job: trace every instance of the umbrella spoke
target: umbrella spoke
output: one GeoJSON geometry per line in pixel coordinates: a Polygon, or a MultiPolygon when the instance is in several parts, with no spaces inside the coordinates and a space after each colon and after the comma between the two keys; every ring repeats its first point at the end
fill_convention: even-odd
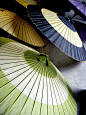
{"type": "MultiPolygon", "coordinates": [[[[33,93],[33,91],[32,92],[33,88],[36,94],[37,97],[37,93],[39,88],[40,83],[37,83],[38,84],[38,89],[36,84],[36,81],[38,81],[39,74],[37,74],[36,78],[34,80],[32,85],[32,82],[31,82],[32,87],[31,88],[30,91],[27,93],[28,96],[23,106],[23,108],[21,109],[20,115],[26,104],[27,104],[27,101],[29,100],[29,97],[31,97],[30,95],[31,95],[31,93],[33,93]],[[36,91],[37,90],[37,92],[36,91]],[[35,88],[35,89],[34,88],[35,88]],[[37,89],[36,88],[37,88],[37,89]]],[[[39,69],[42,66],[39,64],[37,65],[37,68],[40,71],[39,69]]],[[[33,102],[33,108],[32,109],[33,110],[34,107],[35,101],[36,100],[36,96],[34,102],[33,102]]],[[[33,78],[34,78],[34,76],[37,73],[33,74],[33,78]]],[[[27,88],[29,87],[29,83],[27,88]]],[[[41,79],[41,77],[40,78],[41,79]]],[[[39,81],[40,82],[40,80],[39,81]]],[[[30,113],[30,111],[29,112],[30,113]]],[[[32,112],[31,113],[32,113],[32,112]]]]}
{"type": "Polygon", "coordinates": [[[83,12],[86,10],[84,10],[86,7],[85,3],[86,4],[85,2],[81,2],[76,0],[77,1],[73,0],[74,1],[70,0],[69,0],[80,12],[86,16],[86,12],[83,12]]]}

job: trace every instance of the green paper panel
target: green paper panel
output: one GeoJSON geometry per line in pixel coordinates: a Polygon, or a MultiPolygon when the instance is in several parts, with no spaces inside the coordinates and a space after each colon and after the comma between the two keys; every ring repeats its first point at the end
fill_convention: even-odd
{"type": "Polygon", "coordinates": [[[47,105],[46,104],[42,104],[41,109],[41,115],[45,115],[43,114],[47,115],[47,105]]]}
{"type": "Polygon", "coordinates": [[[64,105],[63,103],[62,105],[61,104],[59,108],[61,110],[61,112],[60,111],[61,115],[62,115],[62,113],[66,113],[66,115],[69,115],[69,112],[68,112],[68,107],[66,106],[66,104],[64,105]],[[63,112],[61,113],[61,112],[63,112]]]}
{"type": "Polygon", "coordinates": [[[4,75],[1,69],[0,70],[0,78],[4,77],[4,75]]]}
{"type": "MultiPolygon", "coordinates": [[[[70,109],[72,113],[70,114],[74,113],[73,114],[77,115],[77,108],[76,99],[75,101],[74,96],[71,88],[68,82],[64,76],[64,78],[67,84],[68,90],[69,91],[68,94],[68,102],[67,100],[68,107],[67,105],[68,109],[67,111],[71,112],[70,111],[70,109]]],[[[65,102],[63,105],[65,106],[65,102]]]]}
{"type": "Polygon", "coordinates": [[[40,109],[41,103],[40,103],[36,101],[34,101],[33,106],[31,111],[31,115],[40,115],[40,109]]]}
{"type": "Polygon", "coordinates": [[[49,114],[54,115],[54,106],[52,105],[48,105],[48,115],[51,115],[49,114]]]}
{"type": "Polygon", "coordinates": [[[60,111],[58,106],[54,106],[54,111],[55,115],[60,115],[60,111]]]}
{"type": "Polygon", "coordinates": [[[11,92],[13,93],[11,93],[2,101],[0,105],[0,109],[1,113],[5,114],[9,109],[17,98],[19,96],[20,92],[20,91],[17,90],[19,89],[16,89],[11,92]]]}
{"type": "MultiPolygon", "coordinates": [[[[30,115],[32,108],[33,108],[34,100],[30,99],[32,98],[27,97],[27,101],[26,99],[23,109],[21,113],[21,115],[30,115]],[[28,110],[28,111],[27,112],[27,110],[28,110]]],[[[37,106],[37,108],[38,108],[38,107],[37,106]]]]}
{"type": "Polygon", "coordinates": [[[10,81],[5,77],[4,77],[0,79],[0,87],[1,87],[10,81]]]}
{"type": "Polygon", "coordinates": [[[70,92],[68,96],[69,99],[65,105],[64,103],[63,106],[67,105],[65,106],[68,106],[66,108],[68,109],[66,110],[70,112],[68,113],[72,113],[69,115],[74,114],[76,115],[77,113],[76,114],[77,108],[77,107],[76,103],[74,99],[71,95],[70,92]]]}
{"type": "MultiPolygon", "coordinates": [[[[68,92],[68,98],[62,105],[62,106],[64,110],[67,115],[73,115],[71,114],[76,115],[77,115],[77,106],[75,101],[73,97],[72,97],[70,92],[68,92]]],[[[59,107],[61,106],[60,104],[59,107]]]]}
{"type": "Polygon", "coordinates": [[[15,87],[10,83],[6,85],[1,88],[0,89],[0,101],[1,101],[12,91],[15,87]]]}
{"type": "Polygon", "coordinates": [[[13,40],[8,38],[2,37],[0,37],[0,47],[5,44],[8,43],[13,42],[17,42],[13,40]]]}
{"type": "Polygon", "coordinates": [[[28,96],[25,96],[22,92],[20,95],[19,93],[19,97],[15,100],[15,102],[8,113],[8,115],[18,115],[21,111],[24,103],[27,97],[28,96]]]}
{"type": "Polygon", "coordinates": [[[39,54],[38,52],[35,52],[35,51],[30,51],[30,50],[27,51],[24,53],[24,56],[27,63],[36,71],[43,75],[42,75],[50,78],[55,78],[57,76],[57,72],[55,68],[51,62],[49,66],[46,66],[46,64],[42,62],[37,60],[37,58],[39,54]],[[41,71],[39,71],[40,70],[40,67],[39,67],[39,70],[37,70],[36,66],[38,65],[38,66],[41,66],[42,69],[42,72],[41,71]],[[39,65],[38,64],[39,64],[39,65]]]}

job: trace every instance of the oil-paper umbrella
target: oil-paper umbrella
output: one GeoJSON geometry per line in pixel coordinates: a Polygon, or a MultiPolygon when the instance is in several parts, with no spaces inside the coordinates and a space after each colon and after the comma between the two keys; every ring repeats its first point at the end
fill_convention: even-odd
{"type": "Polygon", "coordinates": [[[27,6],[31,4],[36,5],[37,5],[37,0],[15,0],[22,5],[27,8],[27,6]]]}
{"type": "Polygon", "coordinates": [[[57,15],[57,13],[51,11],[44,8],[42,8],[42,9],[36,6],[31,5],[27,7],[28,11],[28,12],[31,18],[35,24],[39,29],[53,44],[59,48],[65,53],[75,59],[81,61],[85,61],[86,59],[86,52],[81,40],[78,34],[75,29],[73,24],[65,18],[61,16],[57,15]]]}
{"type": "Polygon", "coordinates": [[[35,24],[40,30],[53,44],[59,48],[65,53],[75,59],[75,60],[84,61],[86,60],[86,52],[81,40],[73,24],[69,19],[69,21],[65,18],[61,16],[57,15],[57,13],[51,11],[44,8],[42,8],[42,9],[36,6],[30,5],[29,5],[27,9],[28,9],[28,12],[31,18],[35,24]]]}
{"type": "Polygon", "coordinates": [[[23,41],[30,44],[30,45],[39,46],[40,46],[40,47],[44,45],[44,43],[41,37],[34,29],[28,22],[24,20],[19,16],[15,13],[4,9],[0,8],[0,28],[1,28],[17,38],[18,38],[23,41]]]}
{"type": "Polygon", "coordinates": [[[0,37],[0,112],[1,114],[12,115],[38,115],[77,115],[77,108],[75,100],[73,97],[73,94],[69,85],[67,81],[57,68],[52,64],[49,60],[47,55],[41,53],[41,54],[37,51],[31,48],[13,41],[11,39],[5,38],[0,37]]]}
{"type": "Polygon", "coordinates": [[[85,20],[86,20],[86,3],[84,1],[82,2],[75,0],[70,0],[68,1],[72,4],[71,5],[75,6],[73,7],[69,6],[72,8],[76,10],[76,11],[73,17],[77,14],[79,13],[80,16],[85,20]],[[78,11],[77,12],[77,10],[78,10],[78,11]]]}
{"type": "Polygon", "coordinates": [[[77,0],[69,0],[69,2],[70,2],[82,13],[86,16],[86,3],[85,2],[81,2],[77,0]]]}

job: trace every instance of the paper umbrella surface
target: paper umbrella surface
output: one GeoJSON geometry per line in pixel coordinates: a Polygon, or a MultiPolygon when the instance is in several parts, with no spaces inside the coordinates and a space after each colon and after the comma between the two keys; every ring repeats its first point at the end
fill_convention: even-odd
{"type": "Polygon", "coordinates": [[[27,8],[27,6],[33,4],[33,5],[37,5],[37,0],[15,0],[22,5],[27,8]]]}
{"type": "Polygon", "coordinates": [[[17,38],[18,38],[23,41],[30,44],[31,45],[36,46],[40,46],[40,47],[44,45],[44,43],[41,37],[40,36],[35,30],[28,22],[24,20],[19,16],[15,13],[4,9],[0,8],[0,28],[1,28],[17,38]]]}
{"type": "Polygon", "coordinates": [[[69,21],[65,18],[62,16],[56,15],[58,14],[54,12],[44,8],[40,8],[36,6],[32,5],[27,6],[28,12],[32,20],[39,29],[53,44],[59,48],[65,53],[74,59],[80,61],[85,61],[86,59],[86,52],[81,40],[73,24],[69,19],[69,21]]]}
{"type": "Polygon", "coordinates": [[[73,97],[73,94],[69,85],[66,79],[65,78],[55,66],[49,61],[48,56],[42,53],[41,54],[37,51],[31,48],[13,41],[13,40],[6,38],[4,38],[0,37],[0,114],[7,115],[77,115],[77,108],[75,100],[73,97]]]}
{"type": "Polygon", "coordinates": [[[77,0],[67,0],[74,5],[78,10],[86,16],[86,3],[84,2],[85,1],[81,2],[77,0]]]}

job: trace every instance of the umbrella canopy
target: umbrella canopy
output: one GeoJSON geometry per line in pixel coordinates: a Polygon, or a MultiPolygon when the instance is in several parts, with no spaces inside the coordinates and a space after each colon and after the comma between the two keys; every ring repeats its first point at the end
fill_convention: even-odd
{"type": "Polygon", "coordinates": [[[26,115],[52,115],[77,115],[77,110],[76,103],[73,97],[73,94],[67,81],[57,68],[49,61],[48,56],[42,53],[41,54],[35,50],[26,46],[13,41],[7,38],[4,38],[0,37],[0,112],[1,114],[12,115],[19,115],[17,114],[26,115]]]}
{"type": "Polygon", "coordinates": [[[39,7],[35,6],[31,6],[33,5],[27,7],[28,11],[28,12],[31,18],[36,25],[40,30],[52,43],[59,48],[68,55],[77,60],[81,61],[85,61],[86,59],[86,52],[81,40],[72,23],[65,18],[56,14],[56,13],[51,11],[44,8],[40,9],[39,7]]]}
{"type": "Polygon", "coordinates": [[[86,16],[86,3],[85,2],[81,2],[77,0],[69,0],[69,2],[70,2],[82,13],[86,16]]]}
{"type": "Polygon", "coordinates": [[[37,0],[15,0],[22,5],[27,8],[27,6],[31,4],[36,5],[37,5],[37,0]]]}
{"type": "Polygon", "coordinates": [[[81,1],[73,0],[69,0],[70,4],[71,2],[70,7],[75,10],[75,13],[73,17],[78,14],[86,21],[86,2],[82,1],[81,3],[81,1]],[[77,10],[78,10],[78,11],[77,12],[77,10]]]}
{"type": "Polygon", "coordinates": [[[31,45],[36,46],[40,46],[40,47],[44,45],[44,43],[42,39],[39,35],[34,29],[28,22],[24,20],[15,13],[12,12],[4,9],[0,8],[0,28],[1,28],[9,33],[14,36],[20,39],[20,40],[24,40],[23,41],[30,44],[31,45]]]}

